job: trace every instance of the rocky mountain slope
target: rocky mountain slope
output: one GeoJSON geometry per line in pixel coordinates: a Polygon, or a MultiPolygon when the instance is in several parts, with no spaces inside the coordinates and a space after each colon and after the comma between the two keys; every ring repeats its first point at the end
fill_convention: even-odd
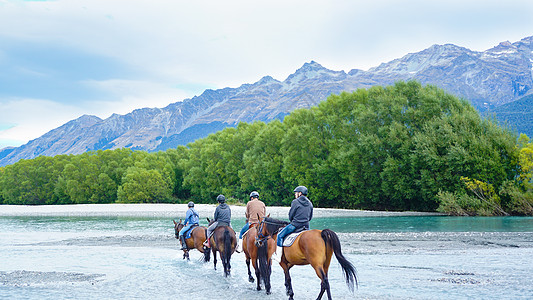
{"type": "Polygon", "coordinates": [[[228,126],[235,126],[238,122],[267,121],[282,118],[296,108],[306,108],[316,105],[333,93],[337,94],[343,91],[351,91],[376,85],[388,85],[400,80],[417,80],[424,84],[432,84],[440,87],[455,95],[468,99],[479,111],[485,111],[516,100],[533,93],[533,36],[514,43],[504,42],[495,47],[482,52],[478,52],[450,44],[432,46],[420,52],[408,54],[403,57],[365,71],[355,69],[348,72],[330,70],[313,61],[307,63],[282,82],[267,75],[254,84],[244,84],[240,87],[205,91],[199,96],[171,104],[164,108],[143,108],[124,115],[113,115],[106,119],[86,115],[71,121],[20,147],[0,150],[0,166],[10,164],[22,159],[30,159],[41,155],[78,154],[92,150],[127,147],[147,151],[163,150],[190,142],[228,126]]]}

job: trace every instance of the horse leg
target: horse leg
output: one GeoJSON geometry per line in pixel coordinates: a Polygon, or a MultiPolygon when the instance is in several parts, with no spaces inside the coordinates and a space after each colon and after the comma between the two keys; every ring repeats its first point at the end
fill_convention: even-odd
{"type": "Polygon", "coordinates": [[[285,278],[286,294],[289,296],[289,300],[293,300],[294,293],[292,287],[291,279],[289,271],[292,266],[288,262],[284,262],[283,259],[280,263],[280,265],[283,269],[284,270],[285,278]]]}
{"type": "Polygon", "coordinates": [[[321,280],[321,290],[316,300],[320,300],[325,292],[327,292],[328,300],[331,300],[331,295],[329,281],[326,273],[323,268],[313,266],[314,269],[318,276],[321,280]]]}
{"type": "Polygon", "coordinates": [[[183,259],[187,259],[189,261],[190,260],[189,255],[189,251],[188,250],[184,250],[184,254],[183,259]]]}
{"type": "Polygon", "coordinates": [[[260,286],[261,279],[261,275],[257,260],[258,259],[254,259],[252,262],[253,266],[254,267],[257,280],[257,291],[260,291],[261,289],[261,284],[260,286]]]}
{"type": "Polygon", "coordinates": [[[276,246],[276,240],[274,239],[269,239],[267,242],[267,258],[268,260],[266,270],[266,275],[262,276],[265,284],[266,294],[269,295],[271,294],[271,284],[270,279],[272,271],[272,261],[271,257],[274,252],[275,252],[276,246]]]}
{"type": "Polygon", "coordinates": [[[217,259],[216,256],[216,250],[213,248],[211,248],[212,250],[214,265],[214,269],[216,270],[217,259]]]}
{"type": "Polygon", "coordinates": [[[254,282],[254,278],[251,274],[250,265],[250,258],[247,257],[246,259],[247,269],[248,267],[249,282],[252,283],[254,282]]]}
{"type": "Polygon", "coordinates": [[[224,269],[224,273],[225,277],[226,277],[230,275],[230,270],[231,268],[230,263],[228,259],[226,251],[230,251],[225,249],[224,250],[224,251],[220,253],[220,254],[222,261],[224,269]]]}
{"type": "Polygon", "coordinates": [[[271,261],[270,259],[267,265],[266,276],[263,276],[264,284],[265,284],[266,294],[269,295],[271,294],[271,286],[270,282],[271,268],[271,261]]]}

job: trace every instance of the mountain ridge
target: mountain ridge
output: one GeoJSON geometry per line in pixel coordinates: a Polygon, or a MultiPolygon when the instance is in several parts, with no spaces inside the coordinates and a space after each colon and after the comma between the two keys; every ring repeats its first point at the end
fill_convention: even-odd
{"type": "Polygon", "coordinates": [[[30,159],[41,155],[78,154],[93,150],[128,147],[136,150],[159,151],[185,144],[228,126],[236,126],[237,122],[269,121],[282,118],[296,108],[308,108],[317,104],[332,94],[380,85],[389,85],[400,80],[417,80],[424,84],[436,85],[450,93],[468,100],[479,110],[483,112],[517,100],[533,93],[533,35],[512,44],[507,41],[487,50],[479,52],[451,44],[433,45],[419,52],[411,53],[367,70],[352,69],[348,72],[330,70],[314,61],[307,62],[281,82],[267,75],[254,83],[243,84],[236,88],[208,89],[198,96],[172,103],[162,108],[140,108],[123,115],[114,114],[106,119],[85,115],[71,121],[19,147],[0,151],[0,166],[10,164],[22,159],[30,159]]]}

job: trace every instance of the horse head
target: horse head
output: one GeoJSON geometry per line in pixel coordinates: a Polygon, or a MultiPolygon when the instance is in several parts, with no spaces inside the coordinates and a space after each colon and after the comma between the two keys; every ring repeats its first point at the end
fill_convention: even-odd
{"type": "Polygon", "coordinates": [[[259,231],[262,235],[267,236],[271,236],[278,233],[279,230],[289,224],[289,222],[284,221],[276,219],[269,217],[271,215],[267,215],[269,216],[260,219],[260,227],[259,231]]]}
{"type": "Polygon", "coordinates": [[[179,231],[185,226],[181,223],[182,221],[180,218],[178,223],[174,220],[173,219],[175,234],[176,238],[179,239],[179,231]]]}

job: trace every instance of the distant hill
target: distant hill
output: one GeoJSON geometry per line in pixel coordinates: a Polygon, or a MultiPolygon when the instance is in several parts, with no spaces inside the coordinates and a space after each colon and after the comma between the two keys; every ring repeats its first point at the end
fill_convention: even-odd
{"type": "Polygon", "coordinates": [[[11,164],[21,159],[30,159],[41,155],[52,156],[60,154],[80,154],[89,150],[127,148],[150,151],[163,150],[185,144],[228,126],[236,126],[237,122],[269,121],[282,118],[294,109],[314,106],[332,94],[380,85],[390,85],[397,81],[417,80],[424,84],[436,85],[450,93],[468,100],[480,111],[490,110],[532,94],[533,36],[514,43],[504,42],[481,53],[451,44],[432,46],[422,51],[409,54],[366,71],[355,69],[348,72],[330,70],[313,61],[306,63],[282,82],[267,75],[254,84],[244,84],[239,87],[205,91],[199,96],[171,104],[164,108],[141,108],[124,115],[115,114],[106,119],[86,115],[65,124],[24,145],[13,149],[0,150],[0,166],[11,164]]]}
{"type": "Polygon", "coordinates": [[[500,106],[486,112],[486,115],[494,115],[500,124],[508,126],[518,133],[524,133],[531,139],[533,139],[533,94],[520,99],[500,106]]]}

